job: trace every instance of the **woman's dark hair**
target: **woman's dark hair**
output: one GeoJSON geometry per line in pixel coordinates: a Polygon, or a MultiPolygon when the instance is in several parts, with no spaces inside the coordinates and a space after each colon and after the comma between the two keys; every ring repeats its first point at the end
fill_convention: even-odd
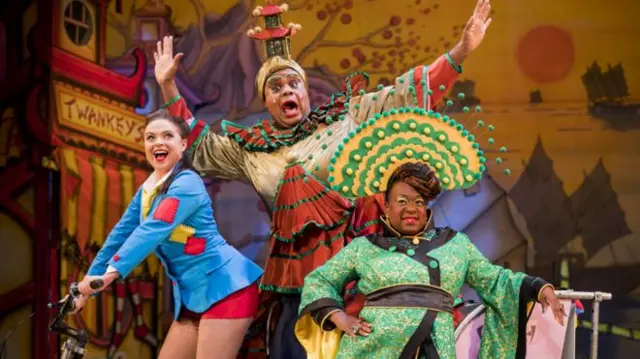
{"type": "MultiPolygon", "coordinates": [[[[171,115],[166,109],[160,109],[147,115],[145,124],[145,128],[151,123],[157,120],[166,120],[174,124],[178,129],[179,134],[182,139],[186,139],[190,132],[190,128],[186,121],[182,120],[182,119],[171,115]]],[[[159,191],[159,194],[166,194],[171,183],[180,172],[184,170],[193,170],[195,171],[189,155],[185,152],[175,166],[172,172],[167,179],[162,185],[159,191]]]]}
{"type": "Polygon", "coordinates": [[[391,190],[395,183],[399,182],[403,182],[414,188],[428,203],[437,197],[441,191],[441,186],[432,169],[424,163],[413,162],[409,162],[403,164],[396,169],[390,177],[387,185],[387,189],[385,193],[385,200],[389,203],[389,195],[391,190]]]}

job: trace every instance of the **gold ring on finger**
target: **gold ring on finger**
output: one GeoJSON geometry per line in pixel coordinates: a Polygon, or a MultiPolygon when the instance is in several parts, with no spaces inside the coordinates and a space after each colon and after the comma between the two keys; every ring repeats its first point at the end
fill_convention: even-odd
{"type": "Polygon", "coordinates": [[[359,325],[354,325],[352,328],[352,332],[353,334],[357,334],[359,330],[359,325]]]}

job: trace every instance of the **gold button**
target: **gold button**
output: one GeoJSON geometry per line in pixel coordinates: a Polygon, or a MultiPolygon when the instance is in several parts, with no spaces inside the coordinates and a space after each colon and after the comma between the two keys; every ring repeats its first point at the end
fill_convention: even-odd
{"type": "Polygon", "coordinates": [[[414,245],[418,245],[420,242],[420,241],[417,237],[413,239],[413,243],[414,245]]]}

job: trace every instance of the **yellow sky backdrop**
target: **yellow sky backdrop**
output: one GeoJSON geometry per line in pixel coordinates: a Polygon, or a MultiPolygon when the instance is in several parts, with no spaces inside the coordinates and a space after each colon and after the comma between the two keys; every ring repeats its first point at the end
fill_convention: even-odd
{"type": "MultiPolygon", "coordinates": [[[[465,62],[463,78],[470,78],[476,81],[476,94],[486,103],[515,103],[528,101],[529,90],[540,88],[545,101],[583,101],[587,98],[580,79],[587,65],[596,60],[603,65],[622,62],[625,68],[629,91],[633,98],[640,99],[640,52],[636,44],[640,26],[637,16],[640,12],[640,2],[633,0],[570,0],[538,0],[534,1],[494,0],[492,4],[496,12],[489,32],[482,46],[465,62]],[[575,60],[567,76],[556,82],[540,84],[525,76],[517,62],[516,51],[519,42],[525,34],[540,25],[550,25],[566,30],[572,39],[575,47],[575,60]]],[[[464,23],[471,14],[476,0],[394,0],[353,0],[353,8],[349,10],[352,20],[348,26],[337,21],[327,34],[326,40],[351,40],[387,24],[391,15],[398,15],[404,20],[413,16],[417,22],[409,28],[403,21],[403,37],[412,29],[422,37],[416,45],[443,48],[439,37],[444,37],[453,44],[457,39],[452,38],[452,26],[464,23]],[[437,4],[437,8],[427,16],[417,13],[417,9],[432,8],[437,4]]],[[[303,9],[285,14],[285,22],[297,22],[303,24],[303,31],[293,40],[293,52],[297,53],[310,42],[326,22],[316,19],[316,12],[332,1],[324,0],[309,1],[297,0],[288,2],[293,6],[303,3],[313,4],[313,10],[303,9]]],[[[336,72],[344,72],[339,66],[340,59],[350,56],[352,47],[319,49],[302,62],[307,67],[315,62],[326,65],[336,72]]],[[[197,21],[197,14],[192,2],[198,1],[165,0],[166,4],[172,7],[174,23],[185,28],[197,21]]],[[[222,14],[239,0],[200,0],[206,12],[222,14]]],[[[108,31],[107,42],[110,56],[117,56],[124,51],[122,37],[113,30],[108,31]]],[[[139,7],[144,6],[145,0],[125,0],[123,8],[128,9],[132,1],[139,7]]],[[[374,75],[372,80],[377,81],[379,76],[374,75]]],[[[124,20],[126,14],[118,16],[124,20]]]]}

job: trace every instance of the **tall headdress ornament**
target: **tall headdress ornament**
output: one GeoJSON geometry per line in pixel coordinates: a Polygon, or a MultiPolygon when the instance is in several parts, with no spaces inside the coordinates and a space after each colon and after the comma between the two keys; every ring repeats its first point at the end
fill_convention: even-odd
{"type": "MultiPolygon", "coordinates": [[[[344,196],[356,198],[371,195],[387,189],[388,180],[395,169],[407,162],[423,162],[433,169],[444,190],[466,189],[472,186],[481,179],[489,164],[484,151],[480,146],[480,135],[489,134],[495,130],[493,125],[485,126],[484,120],[473,120],[473,116],[481,112],[481,106],[475,106],[475,112],[465,105],[462,109],[463,118],[456,120],[447,114],[447,110],[454,107],[454,101],[447,100],[445,109],[441,112],[408,107],[394,108],[376,115],[364,122],[345,137],[330,161],[328,181],[334,190],[341,192],[344,196]]],[[[485,141],[491,148],[487,151],[500,154],[507,152],[506,147],[496,148],[494,139],[490,137],[485,141]]],[[[504,161],[500,156],[493,160],[499,165],[504,161]]],[[[457,98],[463,101],[466,95],[459,93],[457,98]]],[[[510,170],[505,168],[504,173],[509,176],[510,170]]],[[[444,91],[444,85],[437,90],[444,91]]]]}
{"type": "Polygon", "coordinates": [[[287,68],[295,71],[299,73],[306,85],[307,81],[306,74],[300,65],[291,59],[291,37],[295,35],[301,28],[300,24],[289,23],[285,26],[282,20],[282,14],[288,10],[288,4],[274,5],[271,1],[267,1],[265,6],[257,6],[252,13],[254,17],[264,17],[265,29],[258,26],[251,29],[247,30],[247,35],[253,39],[263,41],[265,43],[267,59],[260,69],[256,77],[256,85],[258,93],[264,99],[264,86],[267,79],[270,75],[276,72],[287,68]]]}

